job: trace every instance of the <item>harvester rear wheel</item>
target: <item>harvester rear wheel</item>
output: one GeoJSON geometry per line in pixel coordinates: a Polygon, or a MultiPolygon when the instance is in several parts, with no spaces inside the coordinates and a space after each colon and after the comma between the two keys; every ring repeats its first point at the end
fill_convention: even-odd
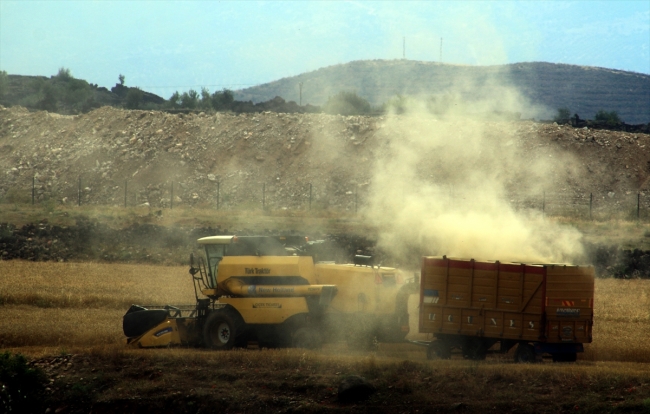
{"type": "Polygon", "coordinates": [[[235,344],[237,335],[239,334],[235,319],[230,313],[220,310],[212,312],[208,317],[205,323],[203,332],[204,336],[204,340],[206,347],[219,350],[228,350],[233,348],[235,344]]]}
{"type": "Polygon", "coordinates": [[[322,340],[319,333],[316,329],[307,327],[301,327],[294,332],[292,336],[292,343],[293,347],[297,348],[314,349],[320,348],[322,344],[322,340]]]}

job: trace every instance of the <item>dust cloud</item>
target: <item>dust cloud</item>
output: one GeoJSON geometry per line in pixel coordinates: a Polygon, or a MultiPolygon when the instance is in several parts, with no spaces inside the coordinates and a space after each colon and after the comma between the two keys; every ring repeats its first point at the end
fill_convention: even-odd
{"type": "Polygon", "coordinates": [[[406,258],[410,261],[421,255],[446,255],[454,257],[520,262],[575,263],[582,259],[581,232],[544,217],[538,209],[515,209],[509,199],[514,190],[519,194],[540,193],[558,173],[570,169],[571,160],[562,154],[545,159],[533,159],[519,148],[516,130],[520,123],[509,120],[495,120],[497,108],[502,115],[531,108],[515,90],[488,82],[477,92],[482,99],[464,102],[462,88],[454,97],[442,99],[449,103],[444,111],[432,114],[430,103],[424,99],[411,101],[403,114],[387,116],[379,133],[387,142],[376,158],[368,198],[369,202],[363,213],[379,230],[378,247],[394,256],[406,258]]]}

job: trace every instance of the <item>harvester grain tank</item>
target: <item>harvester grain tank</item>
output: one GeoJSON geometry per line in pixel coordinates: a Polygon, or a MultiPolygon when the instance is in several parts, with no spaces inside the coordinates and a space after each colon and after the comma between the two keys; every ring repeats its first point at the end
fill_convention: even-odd
{"type": "Polygon", "coordinates": [[[506,263],[441,257],[423,257],[422,262],[420,296],[419,333],[434,334],[435,340],[424,344],[428,345],[427,356],[431,359],[434,354],[441,358],[449,358],[454,350],[460,350],[464,357],[477,360],[484,359],[489,350],[504,353],[516,346],[515,360],[519,362],[533,362],[548,353],[555,361],[575,361],[578,353],[584,350],[583,344],[592,342],[594,286],[594,269],[590,266],[578,266],[559,264],[540,264],[506,263]]]}

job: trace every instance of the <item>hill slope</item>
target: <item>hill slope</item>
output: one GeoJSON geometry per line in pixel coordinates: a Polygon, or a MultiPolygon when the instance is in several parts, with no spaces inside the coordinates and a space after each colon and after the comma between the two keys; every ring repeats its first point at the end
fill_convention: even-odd
{"type": "Polygon", "coordinates": [[[486,95],[494,95],[494,85],[514,88],[531,104],[506,109],[521,113],[526,118],[551,119],[559,107],[566,107],[583,118],[592,119],[598,110],[617,111],[622,120],[630,124],[650,123],[650,75],[601,68],[539,62],[492,66],[466,66],[406,60],[373,60],[369,61],[357,61],[323,68],[296,76],[237,91],[236,98],[240,100],[264,101],[279,95],[288,100],[299,101],[299,83],[303,82],[302,103],[321,105],[331,96],[343,90],[354,91],[374,105],[380,105],[399,94],[422,96],[452,94],[460,95],[460,99],[481,99],[486,95]]]}
{"type": "Polygon", "coordinates": [[[228,208],[256,208],[261,202],[262,185],[266,183],[266,204],[272,208],[302,208],[307,201],[309,183],[313,183],[313,199],[324,207],[353,208],[352,192],[371,184],[403,150],[419,145],[414,137],[432,137],[441,130],[448,142],[445,148],[426,148],[414,155],[414,175],[439,185],[456,185],[456,192],[469,186],[459,182],[484,167],[466,164],[488,156],[491,167],[503,169],[515,156],[527,161],[499,175],[499,182],[507,193],[522,194],[529,190],[537,191],[541,178],[520,180],[517,174],[541,174],[548,193],[563,191],[576,194],[613,192],[617,195],[650,190],[650,135],[574,128],[566,125],[540,124],[529,122],[479,122],[481,141],[476,142],[467,120],[443,122],[406,116],[372,117],[346,117],[321,114],[287,114],[266,112],[259,114],[172,114],[154,111],[132,111],[105,107],[81,115],[67,116],[45,112],[30,112],[21,107],[0,108],[0,200],[12,190],[31,194],[32,176],[36,176],[37,199],[77,200],[78,176],[89,190],[85,194],[86,203],[123,205],[123,182],[129,180],[129,193],[138,192],[138,203],[147,201],[157,207],[169,204],[171,180],[177,183],[174,195],[184,204],[216,203],[216,182],[221,181],[221,206],[228,208]],[[541,172],[532,171],[535,161],[551,158],[556,160],[551,169],[543,166],[541,172]],[[459,155],[467,160],[444,159],[459,155]]]}

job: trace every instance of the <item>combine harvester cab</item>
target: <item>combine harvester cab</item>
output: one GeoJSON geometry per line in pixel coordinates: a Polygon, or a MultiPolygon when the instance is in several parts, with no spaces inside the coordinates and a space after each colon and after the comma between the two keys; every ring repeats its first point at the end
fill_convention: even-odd
{"type": "Polygon", "coordinates": [[[490,262],[442,257],[423,257],[421,275],[419,332],[434,334],[436,341],[419,343],[428,346],[427,355],[430,359],[435,355],[441,358],[450,358],[452,350],[459,349],[465,358],[481,360],[495,344],[500,344],[495,352],[506,353],[516,345],[515,360],[519,362],[532,362],[547,354],[556,362],[571,362],[576,360],[577,353],[584,351],[583,344],[592,342],[594,283],[594,269],[590,266],[577,266],[558,264],[531,264],[490,262]]]}
{"type": "Polygon", "coordinates": [[[417,293],[418,283],[406,283],[398,269],[373,265],[371,256],[356,256],[354,264],[314,263],[314,257],[318,256],[318,243],[308,243],[304,237],[257,237],[214,236],[199,239],[198,244],[205,248],[206,258],[191,259],[190,273],[193,279],[197,305],[173,306],[132,306],[124,317],[123,328],[129,345],[140,347],[179,345],[203,346],[216,349],[229,349],[235,346],[246,347],[249,341],[256,341],[260,347],[293,347],[315,348],[326,342],[344,339],[354,348],[368,349],[377,341],[403,341],[409,329],[407,304],[409,295],[417,293]]]}

